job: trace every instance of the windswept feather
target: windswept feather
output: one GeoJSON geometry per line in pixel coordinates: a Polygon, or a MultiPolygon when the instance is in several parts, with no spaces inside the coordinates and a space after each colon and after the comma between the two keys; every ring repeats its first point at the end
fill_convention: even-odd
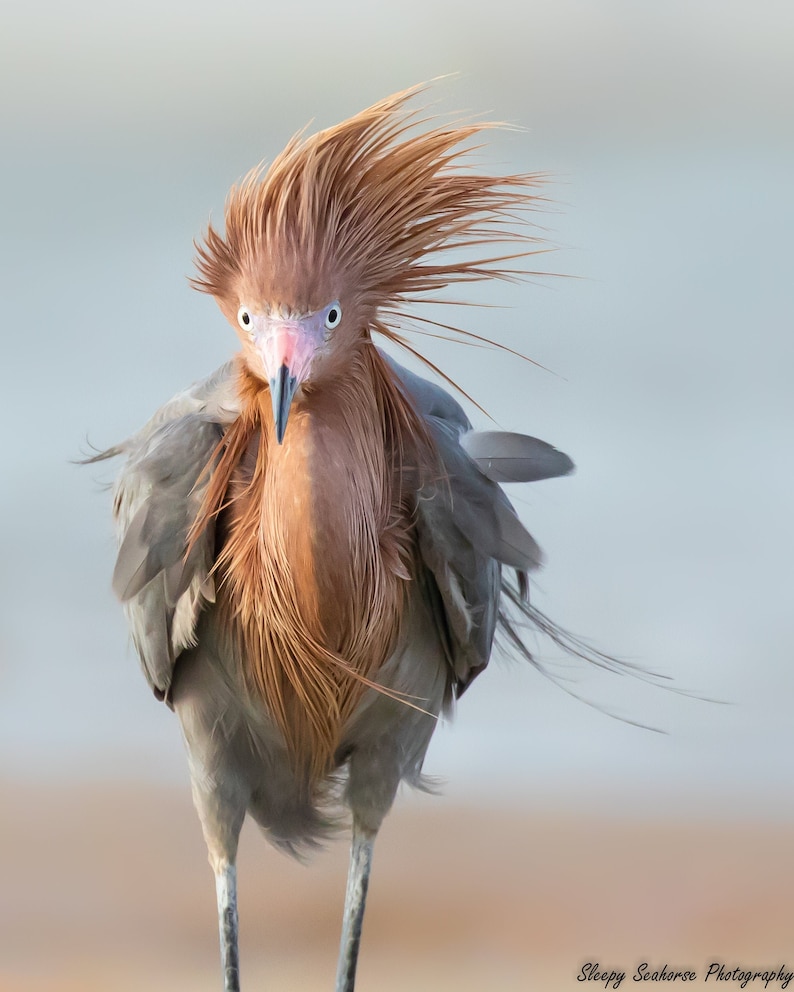
{"type": "Polygon", "coordinates": [[[570,474],[575,469],[570,457],[546,442],[526,435],[504,432],[486,431],[482,432],[472,432],[461,437],[461,446],[486,477],[497,483],[538,481],[570,474]]]}

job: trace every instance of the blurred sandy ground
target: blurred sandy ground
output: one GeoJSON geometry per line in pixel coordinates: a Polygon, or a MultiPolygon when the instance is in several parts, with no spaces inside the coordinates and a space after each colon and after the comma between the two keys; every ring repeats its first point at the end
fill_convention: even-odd
{"type": "MultiPolygon", "coordinates": [[[[121,612],[108,590],[114,555],[104,474],[70,466],[85,436],[104,447],[137,428],[163,399],[228,358],[234,339],[210,301],[188,291],[193,239],[220,210],[228,186],[308,120],[327,126],[392,91],[446,72],[462,73],[430,94],[442,111],[459,109],[516,122],[527,133],[494,133],[481,159],[499,169],[549,169],[557,211],[537,217],[562,250],[548,266],[583,279],[483,288],[469,297],[510,307],[468,312],[464,325],[528,354],[559,374],[552,377],[503,355],[422,344],[503,426],[543,436],[575,457],[576,476],[511,493],[550,560],[535,584],[536,601],[559,621],[610,649],[732,705],[714,706],[575,671],[566,686],[626,717],[664,726],[669,737],[643,732],[582,705],[525,668],[494,666],[463,700],[457,725],[436,735],[427,769],[450,780],[444,798],[400,802],[378,845],[361,966],[361,989],[571,989],[586,959],[630,968],[642,959],[701,970],[711,957],[771,968],[792,954],[794,667],[791,663],[794,305],[792,298],[794,10],[789,0],[538,0],[276,3],[141,0],[137,3],[3,0],[0,4],[0,262],[3,446],[0,474],[0,983],[3,992],[206,991],[218,988],[214,895],[172,714],[152,700],[129,648],[121,612]]],[[[276,855],[250,830],[244,837],[240,878],[245,990],[331,988],[343,891],[344,841],[305,870],[276,855]]]]}
{"type": "MultiPolygon", "coordinates": [[[[741,818],[722,823],[666,817],[628,819],[588,814],[491,812],[423,797],[397,806],[379,838],[360,963],[360,989],[394,992],[399,989],[520,992],[582,988],[575,978],[586,960],[630,970],[621,988],[636,987],[630,976],[640,960],[704,974],[712,960],[764,970],[792,964],[791,911],[794,876],[790,828],[741,818]]],[[[0,988],[5,992],[189,992],[211,992],[219,987],[213,883],[194,813],[184,791],[105,787],[48,790],[6,789],[0,821],[0,840],[6,855],[0,899],[0,988]]],[[[244,830],[239,870],[244,988],[323,991],[332,988],[345,875],[346,845],[340,839],[305,868],[270,849],[254,829],[244,830]]],[[[714,987],[713,981],[689,983],[686,988],[714,987]]]]}

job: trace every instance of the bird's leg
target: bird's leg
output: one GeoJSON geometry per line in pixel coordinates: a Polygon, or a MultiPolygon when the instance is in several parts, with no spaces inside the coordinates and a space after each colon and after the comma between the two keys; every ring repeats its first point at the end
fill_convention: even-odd
{"type": "Polygon", "coordinates": [[[238,919],[236,866],[232,863],[227,863],[219,866],[215,872],[221,956],[224,984],[224,992],[240,992],[238,937],[238,919]]]}
{"type": "Polygon", "coordinates": [[[375,836],[375,832],[362,828],[354,819],[352,840],[345,901],[343,924],[336,979],[336,992],[354,992],[356,968],[362,928],[375,836]]]}

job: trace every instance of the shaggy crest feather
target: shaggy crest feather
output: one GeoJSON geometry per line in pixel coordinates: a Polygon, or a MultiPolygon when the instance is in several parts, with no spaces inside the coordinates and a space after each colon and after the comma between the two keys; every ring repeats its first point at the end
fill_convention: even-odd
{"type": "MultiPolygon", "coordinates": [[[[519,214],[543,198],[533,191],[545,181],[543,173],[491,176],[462,171],[471,138],[496,125],[484,122],[460,123],[412,133],[417,126],[430,123],[405,106],[422,89],[421,85],[395,94],[339,124],[308,137],[298,133],[268,168],[255,168],[230,194],[226,205],[224,237],[209,225],[203,244],[197,244],[195,288],[222,299],[232,297],[241,280],[257,282],[263,299],[271,301],[281,298],[307,310],[327,302],[341,285],[355,293],[358,302],[372,314],[385,307],[394,319],[404,315],[404,306],[452,283],[514,277],[517,273],[504,264],[546,249],[530,248],[541,240],[510,228],[519,214]],[[520,243],[520,250],[510,253],[492,252],[474,258],[444,258],[444,253],[460,249],[474,249],[511,241],[520,243]]],[[[388,325],[378,329],[391,337],[388,325]]]]}

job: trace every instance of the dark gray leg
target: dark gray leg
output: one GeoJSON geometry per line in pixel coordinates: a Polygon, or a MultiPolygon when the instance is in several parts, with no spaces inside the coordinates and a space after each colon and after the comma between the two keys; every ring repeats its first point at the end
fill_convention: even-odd
{"type": "Polygon", "coordinates": [[[354,821],[353,832],[345,901],[344,914],[336,981],[336,992],[354,992],[356,968],[365,908],[365,904],[371,866],[375,833],[358,826],[354,821]]]}
{"type": "Polygon", "coordinates": [[[240,992],[239,967],[237,893],[236,868],[234,864],[228,864],[219,868],[215,875],[217,899],[221,957],[224,985],[224,992],[240,992]]]}

